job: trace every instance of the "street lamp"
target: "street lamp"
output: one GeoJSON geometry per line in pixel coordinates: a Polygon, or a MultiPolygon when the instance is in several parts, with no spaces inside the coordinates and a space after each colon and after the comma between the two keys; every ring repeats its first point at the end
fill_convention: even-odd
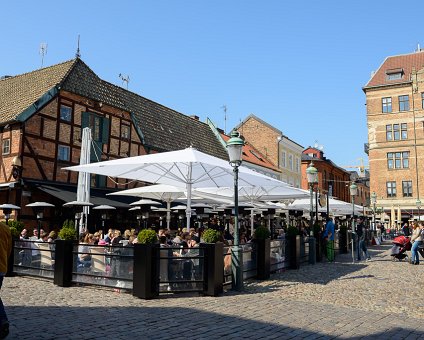
{"type": "Polygon", "coordinates": [[[308,167],[306,170],[307,179],[310,189],[310,219],[309,223],[310,227],[310,235],[313,236],[313,213],[314,215],[313,208],[313,189],[315,184],[318,183],[318,170],[313,166],[313,162],[312,160],[308,167]]]}
{"type": "Polygon", "coordinates": [[[373,205],[373,228],[372,228],[375,232],[376,228],[375,221],[376,207],[377,199],[377,195],[374,191],[371,195],[371,202],[373,205]]]}
{"type": "Polygon", "coordinates": [[[421,220],[420,215],[421,202],[419,198],[417,198],[416,203],[416,204],[418,211],[418,218],[419,222],[421,220]]]}
{"type": "Polygon", "coordinates": [[[239,245],[239,236],[238,213],[238,168],[242,162],[242,151],[244,143],[243,139],[240,138],[240,135],[237,131],[233,130],[231,134],[231,138],[227,141],[227,149],[229,157],[229,164],[233,167],[234,175],[234,243],[231,254],[232,254],[232,288],[239,291],[243,289],[242,256],[242,251],[239,245]]]}
{"type": "Polygon", "coordinates": [[[355,206],[354,199],[357,194],[358,189],[357,185],[353,182],[352,183],[350,186],[350,193],[352,201],[352,244],[352,261],[354,262],[354,243],[355,225],[355,221],[354,217],[355,213],[355,206]]]}

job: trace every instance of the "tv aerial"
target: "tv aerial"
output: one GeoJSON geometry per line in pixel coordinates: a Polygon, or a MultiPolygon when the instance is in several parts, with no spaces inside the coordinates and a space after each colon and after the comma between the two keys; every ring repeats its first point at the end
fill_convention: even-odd
{"type": "Polygon", "coordinates": [[[41,68],[43,68],[44,58],[44,57],[47,53],[47,45],[48,47],[47,43],[41,43],[40,45],[39,52],[40,56],[41,54],[41,68]]]}
{"type": "Polygon", "coordinates": [[[128,91],[128,85],[130,81],[130,79],[129,75],[125,76],[124,75],[120,73],[119,76],[119,77],[122,81],[122,85],[124,85],[125,82],[126,84],[126,88],[128,91]]]}

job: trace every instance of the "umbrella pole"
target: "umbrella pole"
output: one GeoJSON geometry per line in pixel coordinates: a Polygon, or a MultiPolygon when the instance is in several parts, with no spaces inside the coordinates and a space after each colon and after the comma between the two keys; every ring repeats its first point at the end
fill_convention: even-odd
{"type": "Polygon", "coordinates": [[[167,217],[166,215],[167,226],[168,232],[170,229],[171,214],[170,210],[171,206],[171,202],[169,201],[167,201],[167,217]]]}
{"type": "Polygon", "coordinates": [[[191,162],[188,168],[188,172],[187,191],[187,205],[186,210],[187,228],[187,232],[190,232],[191,212],[191,203],[192,183],[192,164],[191,162]]]}
{"type": "Polygon", "coordinates": [[[252,207],[251,212],[251,237],[253,237],[254,233],[254,210],[252,207]]]}

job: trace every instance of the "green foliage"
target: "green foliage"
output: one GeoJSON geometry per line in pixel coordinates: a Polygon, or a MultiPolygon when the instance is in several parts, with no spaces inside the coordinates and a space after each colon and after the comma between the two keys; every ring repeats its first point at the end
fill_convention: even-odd
{"type": "Polygon", "coordinates": [[[293,237],[299,235],[299,231],[297,227],[291,226],[289,228],[288,226],[287,232],[287,236],[289,237],[293,237]]]}
{"type": "Polygon", "coordinates": [[[25,226],[23,222],[11,219],[7,221],[10,228],[15,228],[18,232],[18,237],[22,231],[23,230],[25,226]]]}
{"type": "Polygon", "coordinates": [[[69,219],[68,219],[66,220],[65,220],[62,227],[65,228],[70,228],[75,229],[75,224],[73,220],[69,219]]]}
{"type": "Polygon", "coordinates": [[[212,229],[206,229],[202,234],[202,236],[201,236],[205,243],[215,243],[219,241],[221,235],[219,231],[212,229]]]}
{"type": "Polygon", "coordinates": [[[59,238],[62,240],[76,240],[77,238],[77,233],[75,229],[76,228],[67,227],[63,227],[59,232],[59,238]]]}
{"type": "Polygon", "coordinates": [[[10,227],[10,229],[12,237],[17,238],[19,238],[20,233],[17,228],[13,227],[10,227]]]}
{"type": "Polygon", "coordinates": [[[267,227],[263,226],[260,226],[256,228],[254,232],[254,238],[258,240],[262,240],[270,238],[270,232],[267,227]]]}
{"type": "Polygon", "coordinates": [[[142,244],[153,244],[157,243],[158,239],[155,231],[151,229],[144,229],[140,231],[137,238],[138,238],[138,242],[142,244]]]}

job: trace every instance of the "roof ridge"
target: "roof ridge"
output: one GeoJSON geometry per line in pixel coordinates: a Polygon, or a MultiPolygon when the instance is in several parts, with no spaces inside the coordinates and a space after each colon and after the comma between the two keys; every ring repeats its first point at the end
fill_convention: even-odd
{"type": "Polygon", "coordinates": [[[18,77],[27,76],[27,75],[36,73],[62,65],[67,64],[65,63],[75,62],[78,60],[74,58],[63,62],[52,65],[42,68],[31,71],[16,75],[11,76],[4,79],[2,80],[5,81],[18,78],[18,77]]]}

